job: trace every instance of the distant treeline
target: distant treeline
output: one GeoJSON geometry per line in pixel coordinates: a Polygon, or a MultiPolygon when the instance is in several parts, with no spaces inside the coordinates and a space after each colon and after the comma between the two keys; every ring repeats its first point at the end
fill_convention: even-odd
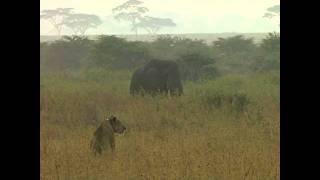
{"type": "Polygon", "coordinates": [[[179,65],[183,79],[196,81],[200,79],[213,78],[217,76],[232,73],[252,73],[264,71],[278,71],[280,68],[280,33],[270,33],[267,37],[262,40],[260,44],[256,44],[252,38],[246,38],[240,35],[226,38],[220,38],[209,45],[203,40],[195,40],[179,37],[165,36],[160,36],[155,40],[151,42],[135,41],[130,41],[114,36],[99,36],[96,40],[92,40],[87,37],[81,36],[64,36],[62,39],[51,42],[44,42],[40,43],[40,59],[42,72],[69,71],[81,70],[89,68],[100,68],[116,70],[133,70],[145,63],[153,58],[176,61],[179,65]]]}
{"type": "MultiPolygon", "coordinates": [[[[160,34],[156,35],[144,34],[135,35],[131,34],[115,34],[114,36],[121,38],[123,38],[129,41],[148,41],[148,42],[156,40],[159,35],[163,35],[182,38],[188,38],[193,40],[196,39],[200,39],[204,40],[207,44],[211,44],[214,41],[218,40],[218,38],[227,38],[239,35],[241,35],[246,38],[253,38],[253,39],[255,43],[259,43],[269,34],[267,33],[231,33],[226,32],[224,33],[193,33],[173,34],[160,34]]],[[[62,36],[46,35],[40,35],[40,42],[48,42],[58,40],[62,38],[62,36]]],[[[87,39],[95,40],[100,36],[98,35],[87,35],[85,36],[89,38],[87,39]]]]}

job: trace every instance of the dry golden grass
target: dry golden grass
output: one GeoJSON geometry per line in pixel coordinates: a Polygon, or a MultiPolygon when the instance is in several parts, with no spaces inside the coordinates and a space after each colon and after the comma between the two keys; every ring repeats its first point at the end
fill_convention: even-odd
{"type": "Polygon", "coordinates": [[[186,95],[180,98],[170,98],[158,97],[154,99],[147,97],[130,97],[127,92],[128,80],[122,80],[105,83],[85,80],[80,77],[54,77],[42,76],[41,101],[40,159],[41,167],[40,176],[41,180],[54,179],[62,180],[101,179],[203,179],[233,180],[254,179],[279,179],[280,144],[279,135],[279,86],[276,78],[270,75],[263,75],[255,78],[246,77],[235,79],[242,84],[240,89],[248,95],[250,102],[245,112],[234,112],[231,105],[225,104],[220,107],[213,107],[205,101],[205,96],[211,95],[207,93],[202,97],[201,92],[209,92],[217,86],[228,89],[228,84],[236,77],[231,77],[204,83],[196,84],[189,83],[185,86],[186,95]],[[92,134],[101,118],[108,113],[112,113],[118,116],[128,129],[126,134],[116,136],[116,150],[114,158],[107,153],[99,157],[95,157],[88,147],[92,134]]]}

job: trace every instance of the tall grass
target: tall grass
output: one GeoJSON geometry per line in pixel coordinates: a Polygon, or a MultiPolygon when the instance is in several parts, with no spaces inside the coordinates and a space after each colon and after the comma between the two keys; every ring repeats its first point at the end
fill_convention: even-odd
{"type": "Polygon", "coordinates": [[[103,70],[88,70],[80,72],[69,73],[41,74],[41,96],[40,101],[41,129],[40,133],[41,137],[40,154],[41,171],[40,176],[42,180],[51,179],[215,179],[279,179],[279,148],[280,82],[278,73],[267,73],[251,75],[233,75],[223,76],[216,79],[195,83],[187,82],[184,86],[185,95],[177,98],[155,97],[130,97],[128,90],[131,73],[120,71],[110,72],[103,70]],[[89,142],[95,129],[103,117],[110,114],[115,114],[126,125],[128,133],[116,136],[116,152],[114,157],[106,154],[95,158],[89,148],[89,142]]]}

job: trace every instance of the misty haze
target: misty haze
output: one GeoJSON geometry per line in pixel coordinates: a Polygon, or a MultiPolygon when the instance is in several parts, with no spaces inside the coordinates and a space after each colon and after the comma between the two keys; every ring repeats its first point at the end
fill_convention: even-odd
{"type": "MultiPolygon", "coordinates": [[[[214,33],[248,33],[263,34],[275,31],[279,32],[279,15],[273,12],[271,13],[276,15],[269,18],[263,16],[268,13],[267,9],[279,3],[280,1],[269,0],[267,1],[235,0],[230,1],[218,0],[214,1],[210,0],[203,0],[195,2],[188,0],[160,0],[150,0],[148,1],[143,1],[137,6],[146,8],[146,12],[140,12],[131,8],[125,12],[139,12],[141,16],[158,18],[161,20],[166,19],[170,19],[175,25],[162,24],[156,34],[192,34],[195,36],[200,33],[210,34],[214,33]]],[[[86,35],[126,35],[135,34],[130,25],[131,22],[117,19],[115,15],[114,9],[127,1],[110,0],[106,1],[94,0],[90,1],[80,0],[48,0],[46,1],[41,1],[40,7],[40,11],[47,10],[51,10],[59,8],[72,8],[73,14],[84,14],[95,15],[100,19],[101,23],[95,27],[87,29],[86,35]]],[[[55,36],[59,34],[50,22],[41,18],[41,27],[40,31],[41,36],[55,36]]],[[[71,35],[76,33],[69,27],[63,26],[61,34],[66,35],[71,35]]],[[[140,34],[149,36],[150,32],[140,25],[141,26],[137,28],[140,34]]],[[[42,40],[51,38],[42,38],[42,40]]],[[[132,6],[136,6],[133,2],[132,6]]]]}
{"type": "Polygon", "coordinates": [[[94,179],[98,180],[113,179],[238,179],[280,179],[280,0],[255,1],[249,0],[97,0],[40,0],[40,163],[40,179],[94,179]]]}

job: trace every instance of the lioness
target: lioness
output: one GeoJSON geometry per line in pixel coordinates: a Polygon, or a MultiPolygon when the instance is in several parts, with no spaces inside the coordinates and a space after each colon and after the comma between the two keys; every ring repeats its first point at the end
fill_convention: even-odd
{"type": "Polygon", "coordinates": [[[123,133],[126,129],[126,127],[113,115],[108,118],[105,119],[96,130],[90,144],[91,149],[93,150],[95,155],[98,154],[96,153],[101,154],[103,150],[108,149],[110,146],[113,153],[115,149],[115,142],[114,133],[123,133]]]}

